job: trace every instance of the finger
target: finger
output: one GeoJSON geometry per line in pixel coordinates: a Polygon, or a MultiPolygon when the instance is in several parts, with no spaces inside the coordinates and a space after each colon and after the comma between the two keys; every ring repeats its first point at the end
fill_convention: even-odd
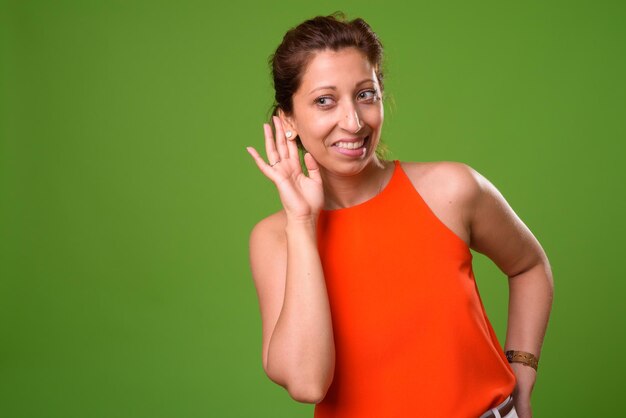
{"type": "Polygon", "coordinates": [[[311,154],[307,152],[304,156],[305,165],[306,165],[308,172],[310,178],[321,184],[322,182],[321,176],[318,164],[311,154]]]}
{"type": "Polygon", "coordinates": [[[287,140],[287,145],[289,152],[290,159],[291,158],[296,160],[295,162],[299,168],[299,172],[303,172],[300,164],[299,157],[298,147],[295,139],[291,140],[287,140]]]}
{"type": "Polygon", "coordinates": [[[271,167],[267,164],[253,147],[246,147],[247,151],[253,158],[258,167],[264,175],[270,179],[270,180],[275,181],[275,171],[271,169],[271,167]]]}
{"type": "Polygon", "coordinates": [[[283,159],[286,160],[289,158],[289,151],[287,147],[283,126],[281,121],[279,117],[273,115],[274,126],[275,124],[276,138],[276,143],[281,160],[283,159]]]}
{"type": "Polygon", "coordinates": [[[273,137],[272,130],[270,125],[263,123],[265,139],[266,151],[267,158],[270,164],[273,164],[280,160],[280,156],[276,149],[275,143],[273,137]]]}

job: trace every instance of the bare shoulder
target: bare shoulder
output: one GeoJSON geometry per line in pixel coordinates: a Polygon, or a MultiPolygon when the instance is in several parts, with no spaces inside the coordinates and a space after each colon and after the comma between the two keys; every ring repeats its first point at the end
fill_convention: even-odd
{"type": "Polygon", "coordinates": [[[402,167],[426,203],[441,221],[466,242],[470,248],[487,256],[509,277],[515,276],[539,263],[547,263],[547,258],[541,246],[532,233],[510,206],[504,197],[492,183],[475,169],[464,163],[445,161],[420,163],[402,163],[402,167]]]}
{"type": "Polygon", "coordinates": [[[468,245],[470,241],[471,216],[476,199],[480,192],[479,174],[471,167],[465,163],[452,161],[435,161],[433,162],[401,162],[401,166],[418,192],[433,212],[441,221],[468,245]]]}
{"type": "Polygon", "coordinates": [[[286,214],[284,210],[280,210],[260,220],[253,228],[250,235],[250,240],[251,244],[257,240],[268,240],[266,239],[278,240],[285,239],[286,214]]]}
{"type": "Polygon", "coordinates": [[[286,258],[287,245],[285,228],[287,219],[284,209],[268,216],[257,223],[251,231],[249,239],[249,252],[251,269],[253,278],[258,289],[263,283],[274,263],[269,262],[277,259],[279,263],[286,258]]]}
{"type": "Polygon", "coordinates": [[[479,174],[469,165],[461,162],[449,161],[437,161],[433,162],[402,162],[401,165],[407,175],[415,185],[427,187],[435,186],[440,190],[468,195],[472,193],[476,193],[479,185],[479,174]]]}

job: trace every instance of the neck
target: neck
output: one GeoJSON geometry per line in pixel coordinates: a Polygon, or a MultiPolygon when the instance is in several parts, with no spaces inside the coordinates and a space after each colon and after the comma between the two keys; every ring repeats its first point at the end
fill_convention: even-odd
{"type": "Polygon", "coordinates": [[[388,176],[388,168],[394,163],[391,161],[381,161],[377,159],[373,159],[361,172],[353,175],[342,175],[322,169],[320,173],[324,184],[325,210],[332,210],[354,206],[364,202],[376,196],[383,189],[388,176]]]}

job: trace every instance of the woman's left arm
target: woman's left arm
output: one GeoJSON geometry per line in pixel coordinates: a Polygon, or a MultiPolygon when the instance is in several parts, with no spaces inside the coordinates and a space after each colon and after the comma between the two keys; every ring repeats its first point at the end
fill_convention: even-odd
{"type": "MultiPolygon", "coordinates": [[[[484,177],[475,170],[468,166],[471,177],[471,198],[467,214],[470,231],[470,247],[488,257],[508,276],[509,291],[508,324],[504,351],[513,350],[530,352],[539,359],[553,301],[553,277],[548,259],[541,245],[529,229],[516,214],[499,191],[484,177]]],[[[530,418],[532,414],[530,403],[531,394],[536,378],[536,372],[532,367],[517,363],[510,363],[518,381],[514,393],[516,411],[520,418],[530,418]]]]}

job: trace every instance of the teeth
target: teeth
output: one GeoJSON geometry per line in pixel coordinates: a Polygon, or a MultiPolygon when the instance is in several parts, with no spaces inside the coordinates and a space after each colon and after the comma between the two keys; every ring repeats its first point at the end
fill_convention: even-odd
{"type": "Polygon", "coordinates": [[[339,142],[335,144],[334,145],[341,148],[350,149],[355,149],[359,148],[364,144],[364,140],[361,140],[357,142],[339,142]]]}

